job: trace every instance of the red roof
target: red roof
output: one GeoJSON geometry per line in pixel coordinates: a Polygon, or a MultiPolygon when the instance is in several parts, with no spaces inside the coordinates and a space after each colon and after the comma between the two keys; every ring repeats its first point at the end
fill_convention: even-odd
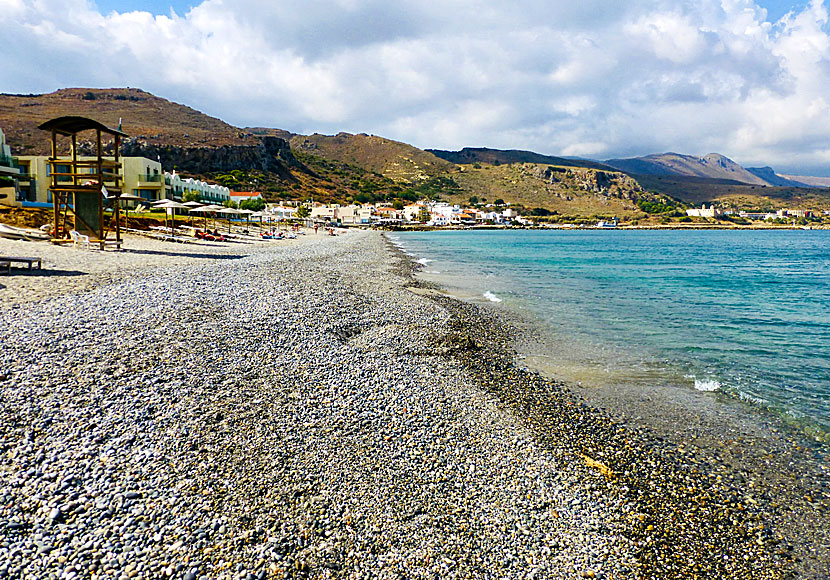
{"type": "Polygon", "coordinates": [[[232,196],[237,196],[254,197],[261,196],[261,192],[247,192],[231,191],[230,194],[232,196]]]}

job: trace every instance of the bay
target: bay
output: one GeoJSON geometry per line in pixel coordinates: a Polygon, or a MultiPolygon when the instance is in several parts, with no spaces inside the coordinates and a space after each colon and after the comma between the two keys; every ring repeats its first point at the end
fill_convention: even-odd
{"type": "Polygon", "coordinates": [[[467,300],[489,301],[533,317],[551,338],[546,352],[530,353],[558,379],[590,385],[679,385],[741,399],[760,409],[771,410],[824,438],[830,431],[830,231],[738,231],[617,230],[603,231],[472,230],[394,233],[391,237],[423,264],[422,275],[467,300]]]}

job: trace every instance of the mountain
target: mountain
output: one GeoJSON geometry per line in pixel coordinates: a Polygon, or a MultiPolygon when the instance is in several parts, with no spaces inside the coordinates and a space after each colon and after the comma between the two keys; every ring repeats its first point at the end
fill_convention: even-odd
{"type": "Polygon", "coordinates": [[[667,153],[629,159],[613,159],[605,161],[606,164],[632,175],[681,176],[702,178],[755,185],[773,185],[764,179],[754,174],[725,156],[715,153],[709,154],[702,158],[674,153],[667,153]]]}
{"type": "Polygon", "coordinates": [[[352,164],[395,181],[405,183],[413,183],[455,170],[454,165],[430,153],[407,144],[377,136],[364,134],[351,134],[342,132],[333,136],[317,134],[309,135],[294,135],[290,142],[294,150],[311,154],[342,163],[352,164]]]}
{"type": "Polygon", "coordinates": [[[804,184],[810,187],[821,188],[830,188],[830,177],[816,177],[810,176],[788,175],[780,175],[781,178],[804,184]]]}
{"type": "Polygon", "coordinates": [[[691,155],[682,155],[678,153],[664,153],[660,155],[649,155],[645,157],[636,157],[632,159],[609,159],[605,163],[630,175],[682,175],[688,177],[702,177],[708,179],[724,180],[755,185],[771,185],[761,178],[745,169],[727,157],[716,153],[711,153],[704,157],[695,157],[691,155]]]}
{"type": "Polygon", "coordinates": [[[154,144],[182,147],[210,147],[255,145],[259,143],[259,137],[184,105],[172,102],[138,89],[129,88],[101,89],[69,88],[42,95],[22,95],[0,94],[0,124],[13,148],[13,154],[49,155],[49,138],[47,133],[36,128],[39,124],[53,118],[66,115],[87,116],[115,129],[122,121],[122,129],[132,140],[154,144]]]}
{"type": "MultiPolygon", "coordinates": [[[[36,128],[43,122],[59,116],[76,115],[89,117],[115,128],[120,126],[129,137],[123,140],[122,154],[140,156],[161,160],[164,167],[195,175],[205,175],[216,171],[253,170],[265,172],[280,180],[294,181],[293,172],[305,169],[293,156],[287,141],[271,134],[255,135],[191,108],[133,88],[96,89],[70,88],[43,95],[22,95],[0,94],[0,124],[15,155],[48,155],[51,151],[49,134],[36,128]]],[[[92,141],[79,143],[81,152],[91,153],[92,141]]]]}
{"type": "Polygon", "coordinates": [[[523,150],[503,150],[484,148],[464,148],[459,151],[450,151],[431,149],[425,150],[452,163],[460,165],[482,163],[493,165],[521,163],[546,164],[565,167],[578,167],[612,171],[615,168],[590,160],[565,158],[545,155],[523,150]]]}
{"type": "Polygon", "coordinates": [[[770,185],[776,187],[813,187],[812,185],[779,175],[772,168],[767,166],[768,167],[754,168],[747,168],[747,171],[760,178],[770,185]]]}
{"type": "MultiPolygon", "coordinates": [[[[643,202],[660,205],[665,195],[691,203],[724,203],[743,208],[762,207],[830,207],[830,197],[824,189],[830,182],[776,175],[770,168],[744,169],[724,156],[713,154],[703,158],[674,154],[601,162],[544,155],[528,151],[466,148],[459,151],[423,150],[401,142],[368,134],[299,135],[277,128],[238,128],[187,106],[132,88],[95,89],[73,88],[42,95],[0,95],[0,123],[15,154],[49,154],[49,136],[36,128],[44,121],[64,115],[88,116],[115,128],[120,123],[130,137],[123,142],[122,153],[160,159],[165,169],[221,183],[233,189],[260,188],[267,199],[310,199],[337,203],[411,200],[434,196],[463,203],[472,198],[504,201],[572,216],[627,215],[640,219],[643,202]],[[814,184],[813,190],[788,185],[814,184]]],[[[81,149],[89,148],[92,142],[82,142],[81,149]]]]}

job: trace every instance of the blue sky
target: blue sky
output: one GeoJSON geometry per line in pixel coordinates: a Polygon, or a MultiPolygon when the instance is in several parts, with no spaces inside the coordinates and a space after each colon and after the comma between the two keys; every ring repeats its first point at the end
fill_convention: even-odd
{"type": "Polygon", "coordinates": [[[466,146],[532,150],[546,154],[608,159],[672,151],[700,156],[719,152],[748,167],[770,165],[781,173],[830,175],[830,0],[579,0],[392,0],[11,0],[0,0],[0,36],[8,50],[0,51],[0,89],[12,93],[44,93],[67,87],[135,87],[186,105],[239,127],[274,127],[298,133],[366,132],[426,148],[459,149],[466,146]]]}
{"type": "MultiPolygon", "coordinates": [[[[101,12],[106,13],[111,11],[124,12],[139,10],[146,11],[156,14],[169,14],[171,7],[180,16],[186,14],[191,6],[200,4],[201,0],[142,0],[137,2],[129,0],[94,0],[101,12]]],[[[767,10],[769,19],[775,21],[793,9],[803,7],[807,2],[794,2],[790,0],[760,0],[756,3],[767,10]]]]}
{"type": "Polygon", "coordinates": [[[768,18],[773,21],[780,19],[784,15],[791,10],[802,8],[807,2],[793,2],[790,0],[758,0],[758,5],[764,8],[768,11],[768,18]]]}
{"type": "Polygon", "coordinates": [[[199,0],[179,0],[175,1],[165,0],[142,0],[137,2],[128,0],[93,0],[102,13],[106,14],[112,11],[121,12],[127,12],[137,10],[166,15],[170,13],[171,8],[175,10],[177,14],[181,16],[185,15],[191,6],[201,3],[199,0]]]}

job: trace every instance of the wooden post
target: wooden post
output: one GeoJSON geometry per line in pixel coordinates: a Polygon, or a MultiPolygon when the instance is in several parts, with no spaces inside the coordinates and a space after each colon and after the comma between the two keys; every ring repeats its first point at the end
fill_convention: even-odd
{"type": "MultiPolygon", "coordinates": [[[[57,134],[55,130],[52,130],[51,135],[51,157],[47,162],[51,175],[51,185],[53,190],[56,186],[55,166],[51,163],[57,157],[57,134]]],[[[56,192],[52,191],[53,213],[53,240],[57,240],[60,232],[59,228],[60,206],[59,196],[57,197],[56,192]]]]}

